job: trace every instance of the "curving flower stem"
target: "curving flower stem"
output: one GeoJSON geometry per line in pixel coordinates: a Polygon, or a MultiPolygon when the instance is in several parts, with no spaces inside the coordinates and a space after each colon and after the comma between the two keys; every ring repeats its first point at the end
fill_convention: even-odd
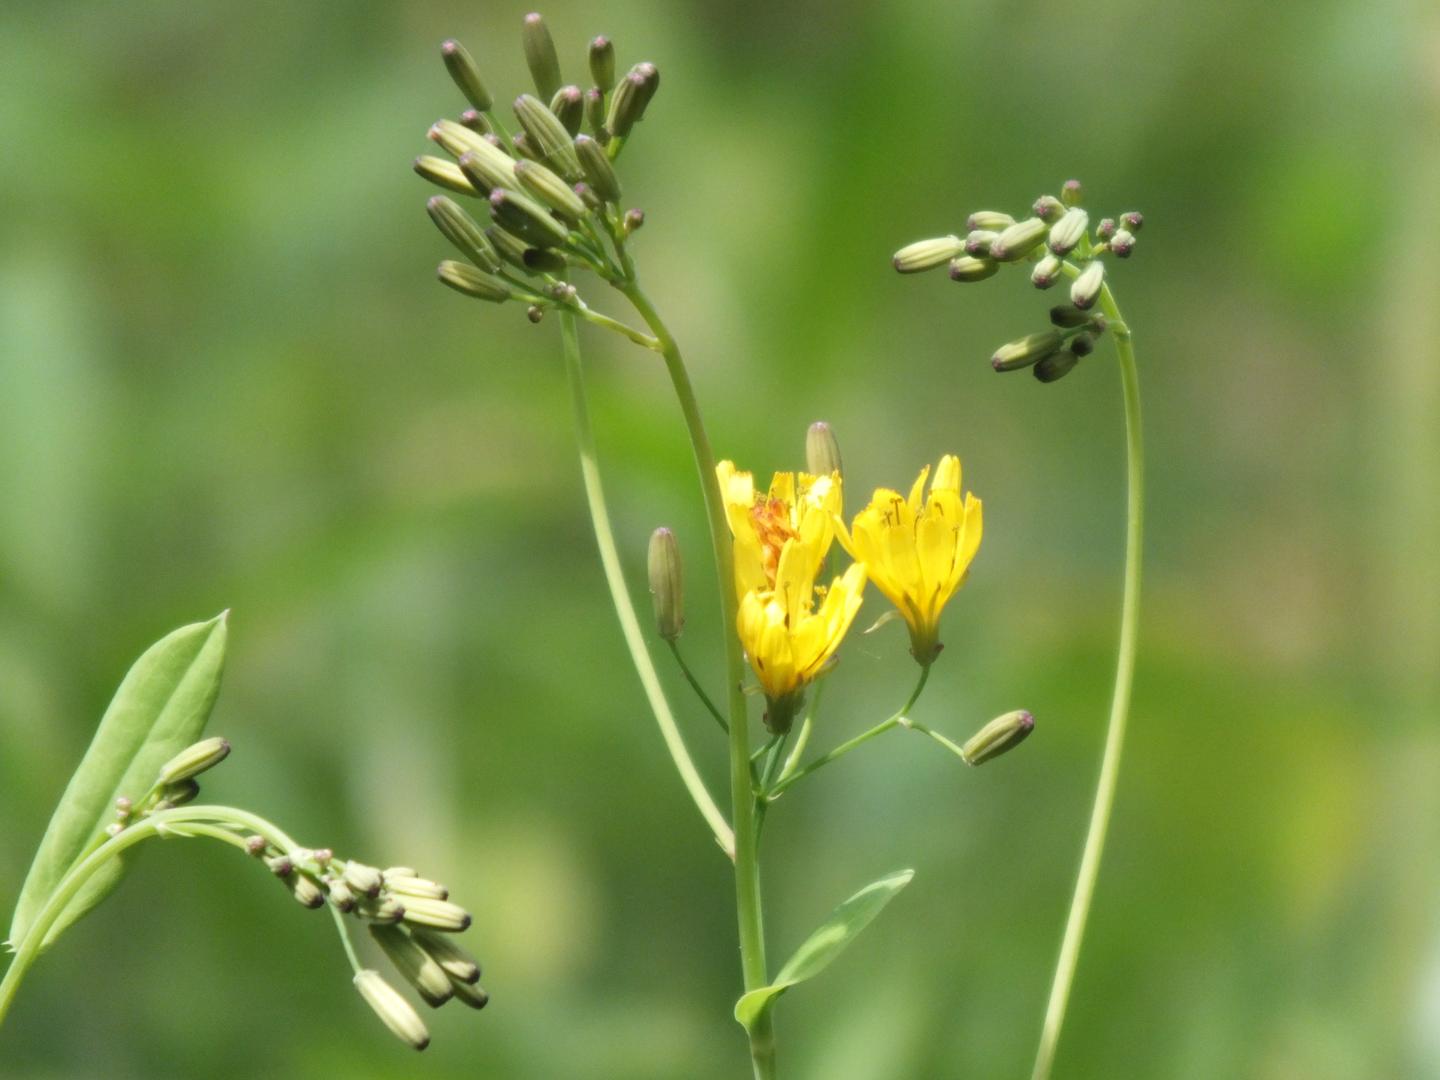
{"type": "Polygon", "coordinates": [[[669,705],[638,620],[625,580],[603,490],[580,353],[575,313],[564,308],[559,312],[567,378],[569,383],[583,478],[593,529],[604,572],[626,644],[669,753],[686,788],[723,851],[733,859],[737,845],[733,831],[708,790],[691,757],[669,705]]]}
{"type": "Polygon", "coordinates": [[[1125,578],[1121,622],[1111,709],[1100,774],[1086,840],[1045,1015],[1031,1080],[1049,1080],[1097,879],[1116,790],[1131,696],[1137,643],[1141,580],[1144,504],[1142,426],[1137,371],[1131,336],[1107,284],[1098,298],[1114,336],[1123,392],[1126,436],[1128,487],[1125,578]]]}

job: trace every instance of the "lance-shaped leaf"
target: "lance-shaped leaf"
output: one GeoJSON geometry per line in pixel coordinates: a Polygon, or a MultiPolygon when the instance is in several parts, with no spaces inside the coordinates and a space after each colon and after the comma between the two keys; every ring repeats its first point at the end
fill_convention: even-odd
{"type": "Polygon", "coordinates": [[[789,988],[820,973],[846,948],[913,877],[914,870],[902,870],[886,876],[866,886],[839,905],[830,916],[790,957],[771,984],[744,994],[736,1003],[735,1017],[748,1030],[761,1018],[779,996],[789,988]]]}
{"type": "MultiPolygon", "coordinates": [[[[136,800],[150,791],[162,764],[199,739],[218,695],[227,639],[226,613],[208,621],[179,628],[149,648],[131,667],[107,710],[86,753],[55,810],[23,886],[10,929],[10,946],[18,949],[45,904],[70,869],[105,840],[104,828],[114,820],[114,803],[122,794],[136,800]]],[[[102,900],[116,885],[123,871],[122,858],[111,859],[85,884],[52,925],[43,942],[47,948],[61,932],[102,900]]]]}

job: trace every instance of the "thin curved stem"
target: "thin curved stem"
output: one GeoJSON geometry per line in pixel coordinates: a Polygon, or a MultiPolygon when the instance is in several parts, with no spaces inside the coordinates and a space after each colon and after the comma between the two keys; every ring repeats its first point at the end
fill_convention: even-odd
{"type": "Polygon", "coordinates": [[[575,427],[585,490],[597,546],[622,633],[665,744],[685,786],[723,851],[734,859],[737,844],[734,835],[696,768],[671,710],[643,634],[624,577],[602,485],[581,360],[575,314],[563,309],[560,314],[567,379],[570,385],[575,427]]]}
{"type": "Polygon", "coordinates": [[[669,641],[671,651],[683,675],[697,696],[718,724],[722,730],[728,733],[729,727],[726,720],[696,677],[681,653],[677,641],[669,641]]]}
{"type": "Polygon", "coordinates": [[[1137,368],[1129,330],[1107,284],[1098,298],[1114,335],[1122,385],[1126,433],[1128,486],[1125,581],[1114,687],[1101,769],[1087,836],[1043,1024],[1032,1080],[1049,1080],[1089,914],[1114,801],[1130,703],[1136,655],[1141,584],[1144,504],[1142,427],[1137,368]]]}

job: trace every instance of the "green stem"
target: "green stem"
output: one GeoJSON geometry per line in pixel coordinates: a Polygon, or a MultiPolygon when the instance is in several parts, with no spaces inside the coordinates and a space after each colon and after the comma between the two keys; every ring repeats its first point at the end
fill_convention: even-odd
{"type": "Polygon", "coordinates": [[[689,684],[708,711],[718,723],[722,730],[728,732],[729,728],[726,720],[696,677],[683,657],[677,641],[671,640],[669,644],[673,655],[682,673],[689,684]]]}
{"type": "Polygon", "coordinates": [[[654,338],[623,323],[590,308],[577,299],[576,302],[578,313],[589,322],[622,335],[636,344],[652,351],[658,349],[658,343],[654,338]]]}
{"type": "Polygon", "coordinates": [[[1096,883],[1116,791],[1134,674],[1140,597],[1144,507],[1142,430],[1137,368],[1130,333],[1107,284],[1098,298],[1114,335],[1122,384],[1127,446],[1128,492],[1125,577],[1115,679],[1102,764],[1087,836],[1044,1020],[1031,1080],[1048,1080],[1053,1064],[1096,883]]]}
{"type": "Polygon", "coordinates": [[[695,766],[671,710],[643,634],[625,580],[603,490],[582,368],[575,313],[562,309],[560,316],[567,378],[569,382],[584,485],[597,546],[622,633],[665,744],[685,786],[723,851],[733,858],[737,847],[735,837],[695,766]]]}

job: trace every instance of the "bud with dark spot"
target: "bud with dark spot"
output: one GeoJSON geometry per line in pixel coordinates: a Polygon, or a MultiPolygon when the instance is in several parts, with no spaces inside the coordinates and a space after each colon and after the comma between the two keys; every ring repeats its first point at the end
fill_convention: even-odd
{"type": "Polygon", "coordinates": [[[991,244],[989,254],[991,258],[1001,262],[1011,262],[1021,260],[1044,241],[1049,227],[1041,219],[1033,217],[1004,228],[991,244]]]}
{"type": "Polygon", "coordinates": [[[1104,284],[1105,267],[1102,262],[1097,259],[1088,264],[1072,284],[1070,293],[1073,306],[1086,311],[1093,306],[1104,284]]]}
{"type": "Polygon", "coordinates": [[[1031,275],[1031,281],[1037,288],[1047,289],[1054,285],[1061,275],[1062,260],[1059,256],[1052,254],[1047,254],[1034,265],[1031,275]]]}
{"type": "Polygon", "coordinates": [[[430,1035],[424,1023],[409,1002],[374,970],[367,969],[357,973],[354,978],[354,984],[366,1002],[392,1033],[416,1050],[423,1050],[429,1045],[430,1035]]]}
{"type": "Polygon", "coordinates": [[[959,282],[973,282],[983,280],[992,276],[998,272],[998,264],[987,257],[976,257],[968,255],[963,255],[950,261],[949,266],[949,275],[952,280],[959,282]]]}
{"type": "Polygon", "coordinates": [[[1052,195],[1046,194],[1037,199],[1033,206],[1032,212],[1035,216],[1048,223],[1054,223],[1064,214],[1066,207],[1059,199],[1052,195]]]}
{"type": "Polygon", "coordinates": [[[1063,337],[1058,330],[1051,329],[1034,333],[1006,344],[996,351],[992,358],[992,367],[998,371],[1009,371],[1032,365],[1061,348],[1063,341],[1063,337]]]}
{"type": "Polygon", "coordinates": [[[1135,244],[1135,238],[1132,232],[1121,227],[1110,240],[1110,250],[1119,258],[1128,258],[1132,254],[1135,244]]]}
{"type": "Polygon", "coordinates": [[[991,721],[962,746],[962,755],[967,764],[978,766],[1013,749],[1026,739],[1034,728],[1034,718],[1028,711],[1018,710],[1006,714],[991,721]]]}

